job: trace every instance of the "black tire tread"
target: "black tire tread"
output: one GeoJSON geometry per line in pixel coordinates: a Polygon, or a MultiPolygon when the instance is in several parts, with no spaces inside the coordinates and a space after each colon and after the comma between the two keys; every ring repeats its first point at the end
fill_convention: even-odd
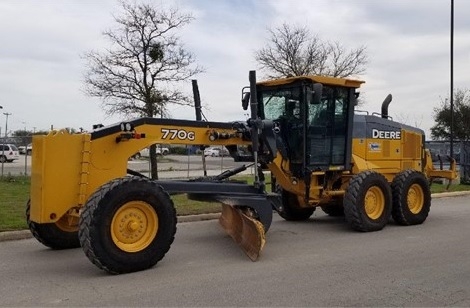
{"type": "MultiPolygon", "coordinates": [[[[139,271],[151,267],[161,260],[169,250],[175,236],[177,219],[176,212],[170,197],[166,191],[160,186],[153,182],[149,179],[140,177],[133,176],[115,179],[103,185],[94,192],[89,198],[80,217],[79,240],[84,251],[89,260],[99,268],[111,274],[116,274],[139,271]],[[106,195],[114,190],[127,183],[140,184],[148,183],[153,186],[153,193],[157,195],[161,198],[169,200],[172,204],[169,208],[172,221],[165,221],[165,223],[171,224],[170,231],[166,240],[164,247],[159,247],[158,251],[152,251],[151,259],[146,261],[139,265],[121,265],[117,266],[108,261],[108,257],[105,252],[98,253],[91,237],[94,228],[99,228],[99,223],[96,219],[95,214],[100,205],[100,201],[106,198],[106,195]]],[[[163,223],[160,220],[159,224],[163,223]]]]}
{"type": "Polygon", "coordinates": [[[301,221],[308,220],[314,212],[316,208],[315,207],[305,208],[300,207],[298,200],[296,195],[290,192],[283,189],[278,185],[275,190],[281,193],[283,210],[277,212],[284,219],[288,221],[301,221]]]}
{"type": "Polygon", "coordinates": [[[378,231],[384,228],[387,223],[390,216],[392,199],[390,186],[384,176],[376,171],[367,170],[353,176],[348,187],[343,201],[345,217],[350,226],[355,230],[365,232],[378,231]],[[386,200],[385,209],[383,215],[375,221],[372,221],[367,215],[364,208],[363,199],[367,190],[376,183],[381,185],[386,200]]]}
{"type": "Polygon", "coordinates": [[[345,215],[344,213],[344,209],[343,204],[330,204],[326,205],[322,205],[321,208],[325,213],[332,217],[341,217],[345,215]]]}
{"type": "Polygon", "coordinates": [[[40,224],[30,220],[30,209],[31,205],[29,199],[26,206],[26,218],[28,227],[33,236],[41,243],[49,248],[58,250],[65,249],[69,249],[76,248],[80,247],[80,243],[78,234],[78,230],[74,232],[67,232],[60,229],[53,223],[40,224]]]}
{"type": "Polygon", "coordinates": [[[400,225],[414,225],[423,223],[426,219],[430,211],[431,203],[431,193],[428,181],[424,175],[420,172],[412,169],[408,169],[398,174],[394,179],[392,183],[392,191],[393,201],[392,216],[395,222],[400,225]],[[407,191],[413,183],[418,183],[423,190],[425,201],[422,209],[419,214],[414,214],[409,210],[406,199],[408,193],[407,191]]]}

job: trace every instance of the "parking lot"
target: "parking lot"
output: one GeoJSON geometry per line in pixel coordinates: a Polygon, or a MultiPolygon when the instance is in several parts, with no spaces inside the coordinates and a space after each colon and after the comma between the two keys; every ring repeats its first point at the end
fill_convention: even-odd
{"type": "MultiPolygon", "coordinates": [[[[165,155],[158,164],[159,174],[162,178],[179,178],[203,176],[202,159],[200,155],[165,155]]],[[[247,165],[250,163],[244,162],[234,162],[233,158],[225,156],[219,157],[213,157],[209,156],[204,159],[206,159],[207,173],[210,175],[214,175],[222,172],[228,169],[234,168],[243,164],[247,165]]],[[[3,163],[3,175],[11,174],[12,175],[31,175],[31,156],[20,155],[20,159],[10,163],[3,163]]],[[[128,160],[128,168],[142,173],[147,174],[150,168],[148,159],[145,158],[128,160]]],[[[251,173],[254,171],[250,168],[246,172],[251,173]]]]}

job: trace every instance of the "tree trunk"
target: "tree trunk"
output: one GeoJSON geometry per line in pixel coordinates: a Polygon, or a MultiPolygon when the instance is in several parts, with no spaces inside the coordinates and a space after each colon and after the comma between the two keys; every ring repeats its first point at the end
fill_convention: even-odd
{"type": "Polygon", "coordinates": [[[149,157],[151,165],[151,178],[154,180],[158,180],[158,164],[156,150],[156,145],[154,144],[150,146],[149,151],[150,157],[149,157]]]}

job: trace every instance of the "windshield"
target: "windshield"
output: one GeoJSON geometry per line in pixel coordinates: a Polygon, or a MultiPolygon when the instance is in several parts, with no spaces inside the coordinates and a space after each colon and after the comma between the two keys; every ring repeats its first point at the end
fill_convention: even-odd
{"type": "Polygon", "coordinates": [[[348,90],[345,88],[331,87],[325,86],[323,89],[323,94],[321,99],[320,104],[314,105],[310,105],[308,114],[309,120],[310,125],[331,125],[344,123],[344,118],[347,114],[347,108],[349,99],[348,94],[348,90]]]}
{"type": "Polygon", "coordinates": [[[290,169],[295,174],[302,174],[304,166],[308,166],[312,170],[327,170],[331,166],[342,166],[346,165],[347,147],[348,119],[350,100],[350,89],[339,86],[323,85],[322,96],[319,103],[314,104],[307,101],[303,93],[308,93],[309,85],[304,83],[298,83],[276,88],[263,87],[258,90],[259,114],[261,118],[275,121],[278,137],[277,143],[281,152],[290,162],[290,169]]]}
{"type": "Polygon", "coordinates": [[[301,113],[300,94],[301,92],[299,86],[294,88],[277,89],[269,91],[264,91],[261,93],[264,114],[261,115],[266,119],[278,119],[284,116],[289,118],[294,117],[300,119],[301,115],[299,114],[301,113]]]}

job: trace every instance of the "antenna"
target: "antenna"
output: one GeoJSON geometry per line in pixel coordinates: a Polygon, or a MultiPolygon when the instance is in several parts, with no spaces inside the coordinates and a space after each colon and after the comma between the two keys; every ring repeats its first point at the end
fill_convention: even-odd
{"type": "Polygon", "coordinates": [[[450,156],[453,157],[453,144],[454,138],[453,133],[454,119],[454,115],[453,92],[453,53],[454,25],[454,0],[451,0],[451,16],[450,39],[450,110],[451,114],[450,133],[450,156]]]}

